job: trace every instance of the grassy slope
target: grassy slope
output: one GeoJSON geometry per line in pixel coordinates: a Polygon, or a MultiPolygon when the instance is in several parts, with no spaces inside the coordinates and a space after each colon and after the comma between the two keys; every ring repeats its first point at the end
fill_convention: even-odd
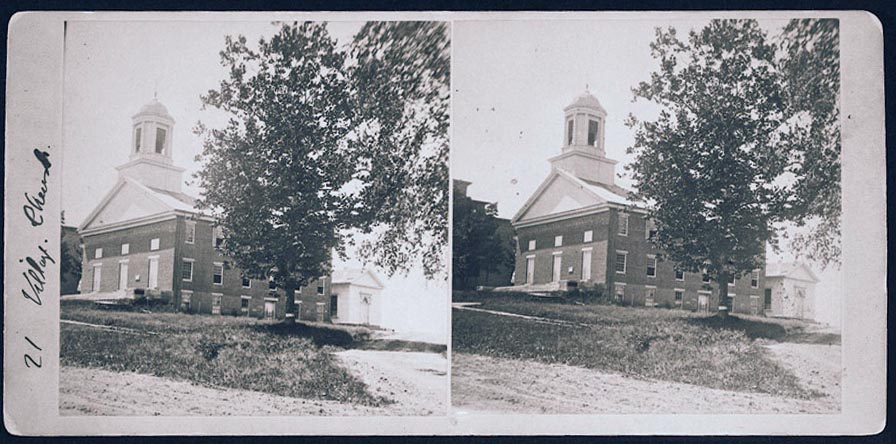
{"type": "Polygon", "coordinates": [[[244,389],[302,398],[335,400],[373,406],[386,404],[389,400],[371,395],[363,382],[341,367],[327,346],[319,347],[310,338],[273,331],[270,326],[253,319],[228,317],[198,316],[168,313],[151,314],[95,310],[88,306],[63,304],[63,318],[87,322],[130,328],[140,331],[160,333],[155,335],[118,332],[68,324],[61,325],[61,361],[63,365],[97,367],[115,371],[128,371],[186,380],[203,385],[244,389]]]}
{"type": "Polygon", "coordinates": [[[760,325],[747,322],[735,329],[719,328],[697,315],[679,310],[643,309],[601,305],[573,305],[508,296],[486,298],[481,308],[586,323],[592,327],[577,327],[541,324],[496,315],[459,310],[453,312],[453,350],[507,358],[530,359],[548,363],[558,363],[619,372],[636,376],[688,383],[727,390],[761,392],[791,397],[808,398],[821,395],[800,386],[797,378],[773,360],[767,351],[747,337],[771,337],[781,334],[784,329],[776,324],[760,325]]]}

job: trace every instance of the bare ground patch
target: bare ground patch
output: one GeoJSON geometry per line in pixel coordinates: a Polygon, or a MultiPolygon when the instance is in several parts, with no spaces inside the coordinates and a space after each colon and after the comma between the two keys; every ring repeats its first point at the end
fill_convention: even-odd
{"type": "Polygon", "coordinates": [[[694,414],[703,413],[839,413],[839,396],[836,400],[828,396],[812,400],[794,399],[759,393],[736,392],[678,383],[636,378],[590,369],[559,364],[548,364],[531,361],[499,358],[455,352],[452,359],[452,402],[454,410],[487,413],[583,414],[660,413],[694,414]]]}

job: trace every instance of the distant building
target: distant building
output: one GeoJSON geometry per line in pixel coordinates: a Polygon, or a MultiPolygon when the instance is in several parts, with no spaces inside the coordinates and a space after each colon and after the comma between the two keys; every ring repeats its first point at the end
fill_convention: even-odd
{"type": "Polygon", "coordinates": [[[766,287],[764,299],[764,311],[767,316],[815,320],[815,286],[819,280],[809,267],[804,263],[792,262],[790,263],[771,263],[767,265],[766,274],[766,287]]]}
{"type": "MultiPolygon", "coordinates": [[[[627,305],[655,306],[659,305],[707,312],[716,310],[719,305],[717,284],[711,283],[700,273],[686,273],[677,271],[674,263],[657,259],[659,253],[650,240],[654,226],[647,218],[643,206],[631,199],[629,190],[615,184],[615,160],[607,158],[604,145],[606,111],[595,96],[586,91],[565,109],[561,154],[550,159],[552,171],[512,219],[518,240],[513,291],[549,291],[603,284],[616,300],[627,305]]],[[[765,275],[762,269],[758,269],[730,284],[729,289],[734,312],[760,314],[765,275]]]]}
{"type": "MultiPolygon", "coordinates": [[[[513,272],[513,265],[511,261],[507,263],[497,263],[497,270],[480,269],[478,274],[474,277],[469,278],[468,285],[471,288],[484,287],[497,287],[510,285],[513,272]]],[[[512,254],[515,244],[513,227],[510,220],[505,218],[495,217],[494,220],[497,226],[497,234],[500,240],[500,244],[506,246],[508,256],[512,254]]],[[[453,180],[454,193],[468,197],[467,190],[472,183],[468,181],[457,179],[453,180]]],[[[489,205],[497,205],[491,203],[470,198],[472,202],[484,212],[489,205]]]]}
{"type": "MultiPolygon", "coordinates": [[[[60,290],[62,295],[74,294],[78,292],[78,287],[81,276],[81,270],[79,264],[74,264],[60,263],[60,290]]],[[[61,248],[66,250],[65,254],[73,258],[81,259],[81,254],[77,251],[81,243],[81,240],[76,227],[62,225],[61,248]]]]}
{"type": "MultiPolygon", "coordinates": [[[[286,299],[282,290],[271,289],[268,281],[247,278],[220,249],[222,238],[214,220],[195,207],[196,199],[181,190],[183,168],[174,165],[172,161],[174,120],[163,105],[154,99],[133,116],[129,162],[118,167],[119,180],[78,228],[83,244],[81,293],[90,293],[94,299],[128,298],[141,293],[170,300],[181,311],[221,315],[226,314],[273,318],[284,317],[286,299]]],[[[296,300],[301,310],[298,318],[326,321],[339,316],[338,310],[330,306],[330,278],[324,277],[297,291],[296,300]]]]}

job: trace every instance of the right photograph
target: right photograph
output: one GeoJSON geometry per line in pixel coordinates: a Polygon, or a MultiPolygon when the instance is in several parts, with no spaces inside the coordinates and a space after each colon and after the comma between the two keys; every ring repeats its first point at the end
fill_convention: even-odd
{"type": "Polygon", "coordinates": [[[835,414],[841,412],[841,173],[839,20],[835,19],[695,19],[673,16],[640,18],[454,21],[452,43],[452,309],[451,400],[454,413],[517,414],[835,414]]]}

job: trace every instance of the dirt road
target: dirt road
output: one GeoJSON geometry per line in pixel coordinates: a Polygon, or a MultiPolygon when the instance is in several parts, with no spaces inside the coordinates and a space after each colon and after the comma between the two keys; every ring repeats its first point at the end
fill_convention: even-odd
{"type": "Polygon", "coordinates": [[[355,350],[348,350],[335,353],[348,369],[361,378],[368,386],[370,392],[396,401],[395,409],[405,415],[443,415],[447,413],[448,361],[442,354],[435,353],[355,350]]]}
{"type": "Polygon", "coordinates": [[[429,353],[376,352],[349,350],[338,354],[351,370],[364,378],[373,392],[383,394],[399,402],[381,407],[370,407],[331,401],[300,399],[244,390],[205,387],[171,379],[133,373],[120,373],[90,368],[60,367],[60,415],[167,416],[301,416],[306,415],[345,416],[375,415],[384,416],[441,414],[446,410],[447,360],[439,354],[429,353]]]}
{"type": "MultiPolygon", "coordinates": [[[[685,414],[710,413],[839,413],[839,386],[837,398],[828,397],[812,400],[789,399],[764,394],[733,392],[685,384],[633,378],[579,367],[495,358],[454,352],[452,362],[452,409],[459,412],[572,414],[597,413],[672,413],[685,414]]],[[[804,364],[802,377],[812,372],[811,364],[804,364]]],[[[781,353],[803,353],[783,346],[781,353]]],[[[839,346],[829,346],[832,352],[839,353],[839,346]]],[[[785,344],[789,346],[800,346],[805,344],[785,344]]],[[[833,375],[824,380],[830,381],[833,375]]]]}

